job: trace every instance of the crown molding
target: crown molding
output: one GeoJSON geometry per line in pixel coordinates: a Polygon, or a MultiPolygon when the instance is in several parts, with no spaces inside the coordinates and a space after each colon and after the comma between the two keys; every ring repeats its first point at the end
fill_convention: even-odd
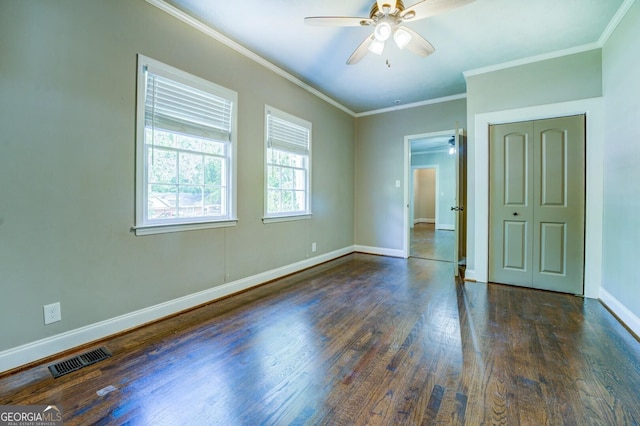
{"type": "Polygon", "coordinates": [[[541,55],[533,56],[488,66],[462,72],[466,81],[469,77],[488,73],[538,62],[584,52],[601,48],[601,46],[596,42],[592,43],[552,52],[546,53],[541,55]]]}
{"type": "Polygon", "coordinates": [[[624,0],[623,2],[602,33],[597,42],[587,44],[544,54],[484,67],[463,72],[466,81],[469,77],[496,71],[556,58],[602,48],[625,16],[635,1],[636,0],[624,0]]]}
{"type": "Polygon", "coordinates": [[[626,15],[629,10],[633,4],[635,0],[625,0],[622,4],[601,35],[597,43],[600,47],[604,46],[619,24],[626,15]]]}
{"type": "Polygon", "coordinates": [[[404,105],[400,105],[387,108],[358,113],[353,115],[357,118],[372,115],[384,113],[394,111],[414,108],[422,106],[441,103],[461,99],[466,99],[467,95],[465,92],[460,94],[454,95],[417,102],[404,105]]]}
{"type": "Polygon", "coordinates": [[[330,97],[321,92],[274,64],[258,55],[245,47],[177,8],[163,0],[145,0],[150,4],[187,24],[218,41],[237,52],[263,66],[271,71],[295,84],[314,95],[352,116],[356,116],[354,112],[330,97]]]}
{"type": "Polygon", "coordinates": [[[411,155],[413,156],[420,155],[427,155],[443,153],[448,153],[449,147],[445,148],[437,147],[438,148],[434,148],[423,150],[411,151],[411,155]]]}

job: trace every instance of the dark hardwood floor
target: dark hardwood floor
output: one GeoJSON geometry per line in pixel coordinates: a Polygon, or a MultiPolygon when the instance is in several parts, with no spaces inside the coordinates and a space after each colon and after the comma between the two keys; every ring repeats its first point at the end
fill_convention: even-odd
{"type": "Polygon", "coordinates": [[[411,229],[410,240],[410,256],[441,261],[453,262],[454,253],[455,235],[454,231],[435,229],[435,224],[425,223],[418,223],[411,229]]]}
{"type": "Polygon", "coordinates": [[[596,300],[515,287],[453,281],[451,264],[413,258],[403,259],[353,254],[266,285],[101,342],[114,353],[111,358],[54,380],[44,365],[0,378],[0,404],[54,404],[63,409],[65,424],[222,425],[380,424],[635,425],[640,423],[640,343],[596,300]]]}

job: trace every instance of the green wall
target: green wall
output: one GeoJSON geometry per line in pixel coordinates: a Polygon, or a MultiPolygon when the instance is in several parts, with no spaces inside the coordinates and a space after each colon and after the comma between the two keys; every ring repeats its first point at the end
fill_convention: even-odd
{"type": "Polygon", "coordinates": [[[355,210],[356,217],[355,240],[357,245],[393,250],[403,250],[403,220],[405,211],[403,187],[407,177],[404,172],[404,136],[449,130],[455,128],[456,124],[462,126],[466,121],[466,99],[460,99],[441,103],[356,118],[356,157],[355,177],[356,187],[355,210]],[[396,188],[395,180],[402,182],[400,188],[396,188]]]}
{"type": "Polygon", "coordinates": [[[0,351],[80,328],[309,258],[354,246],[354,121],[353,117],[142,0],[78,1],[0,1],[0,183],[0,274],[2,296],[0,300],[0,351]],[[130,230],[134,219],[136,53],[143,54],[239,92],[238,151],[238,223],[236,227],[136,237],[130,230]],[[312,205],[312,219],[263,225],[263,116],[265,103],[313,122],[312,205]],[[62,305],[62,322],[44,326],[42,305],[59,301],[62,305]],[[318,251],[311,254],[311,243],[316,241],[318,251]]]}
{"type": "Polygon", "coordinates": [[[636,334],[638,330],[640,314],[640,270],[637,264],[640,251],[640,190],[640,103],[640,57],[637,53],[637,44],[640,39],[640,2],[635,2],[603,48],[603,83],[605,114],[604,185],[602,288],[636,316],[636,334]]]}

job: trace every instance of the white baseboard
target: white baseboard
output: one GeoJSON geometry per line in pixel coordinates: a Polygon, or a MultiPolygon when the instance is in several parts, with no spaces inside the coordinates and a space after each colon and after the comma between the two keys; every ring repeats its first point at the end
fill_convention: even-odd
{"type": "Polygon", "coordinates": [[[355,251],[358,252],[369,254],[379,255],[393,257],[399,257],[404,258],[404,252],[401,250],[383,248],[357,245],[353,247],[355,251]]]}
{"type": "Polygon", "coordinates": [[[601,286],[599,294],[601,302],[607,306],[610,310],[614,312],[617,317],[630,329],[638,336],[640,336],[640,319],[625,306],[603,288],[601,286]]]}
{"type": "MultiPolygon", "coordinates": [[[[478,280],[476,270],[472,269],[465,269],[465,280],[471,281],[486,282],[484,281],[480,281],[478,280]]],[[[585,297],[590,298],[598,298],[591,295],[589,295],[585,294],[585,297]]],[[[600,293],[600,298],[603,299],[602,297],[602,293],[600,293]]]]}
{"type": "Polygon", "coordinates": [[[435,219],[421,218],[416,218],[418,219],[414,219],[414,224],[423,223],[436,223],[436,221],[435,219]]]}
{"type": "Polygon", "coordinates": [[[477,278],[476,271],[472,269],[465,269],[465,273],[464,274],[465,280],[472,281],[477,281],[477,278]]]}
{"type": "Polygon", "coordinates": [[[221,285],[199,292],[106,320],[0,352],[0,373],[112,335],[212,301],[229,295],[337,258],[356,251],[355,245],[313,257],[282,267],[221,285]]]}
{"type": "Polygon", "coordinates": [[[455,230],[455,226],[453,225],[444,224],[440,224],[436,226],[437,231],[438,230],[444,230],[453,231],[455,230]]]}

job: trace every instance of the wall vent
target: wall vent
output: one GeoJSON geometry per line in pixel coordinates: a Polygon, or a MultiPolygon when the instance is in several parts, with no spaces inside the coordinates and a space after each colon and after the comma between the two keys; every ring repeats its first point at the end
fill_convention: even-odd
{"type": "Polygon", "coordinates": [[[102,347],[97,349],[60,362],[50,366],[48,368],[54,378],[57,378],[63,375],[67,374],[103,360],[112,356],[111,352],[106,347],[102,347]]]}

